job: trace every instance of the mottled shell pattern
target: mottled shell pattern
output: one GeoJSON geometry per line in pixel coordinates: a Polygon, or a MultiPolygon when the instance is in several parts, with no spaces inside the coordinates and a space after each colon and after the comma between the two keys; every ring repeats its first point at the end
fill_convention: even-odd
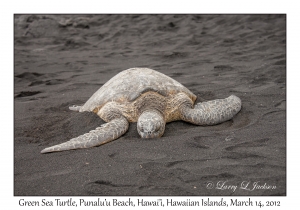
{"type": "Polygon", "coordinates": [[[121,102],[131,102],[138,98],[140,95],[149,91],[153,91],[165,96],[175,95],[176,94],[182,92],[184,93],[194,101],[195,101],[196,97],[192,92],[178,82],[171,78],[163,74],[148,68],[132,68],[121,72],[112,78],[107,82],[89,98],[89,100],[80,108],[79,112],[90,111],[94,111],[95,109],[99,109],[108,102],[112,101],[121,102]]]}

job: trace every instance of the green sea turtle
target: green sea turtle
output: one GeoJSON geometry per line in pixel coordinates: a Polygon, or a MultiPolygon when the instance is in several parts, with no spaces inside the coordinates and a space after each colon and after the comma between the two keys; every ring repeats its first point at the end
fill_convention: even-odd
{"type": "Polygon", "coordinates": [[[69,107],[70,110],[82,112],[86,111],[90,112],[94,112],[102,119],[107,122],[96,129],[72,139],[64,143],[46,148],[40,152],[44,153],[84,148],[88,148],[101,145],[116,139],[123,135],[129,129],[129,122],[137,122],[137,128],[139,135],[143,138],[152,138],[161,137],[164,132],[166,123],[178,120],[183,120],[198,125],[211,125],[218,124],[231,119],[236,114],[241,110],[241,100],[236,96],[232,95],[224,99],[218,99],[211,101],[199,103],[193,106],[197,96],[181,84],[173,79],[159,72],[146,68],[132,68],[123,71],[112,78],[90,97],[90,98],[83,106],[75,106],[69,107]]]}

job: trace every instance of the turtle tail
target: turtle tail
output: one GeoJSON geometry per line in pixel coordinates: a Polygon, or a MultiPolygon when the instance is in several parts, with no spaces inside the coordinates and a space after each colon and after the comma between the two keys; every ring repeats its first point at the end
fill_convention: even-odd
{"type": "Polygon", "coordinates": [[[116,139],[123,135],[128,129],[129,125],[129,124],[125,117],[121,116],[121,117],[114,119],[109,122],[104,124],[100,127],[96,128],[96,129],[72,139],[64,143],[49,147],[41,151],[41,153],[45,153],[61,151],[77,149],[82,148],[88,148],[101,145],[116,139]]]}
{"type": "Polygon", "coordinates": [[[229,120],[233,118],[241,109],[241,99],[234,95],[232,95],[227,98],[223,99],[218,99],[210,101],[199,103],[195,105],[194,109],[190,108],[186,106],[182,108],[181,112],[182,116],[182,119],[188,122],[199,125],[213,125],[221,123],[229,120]]]}

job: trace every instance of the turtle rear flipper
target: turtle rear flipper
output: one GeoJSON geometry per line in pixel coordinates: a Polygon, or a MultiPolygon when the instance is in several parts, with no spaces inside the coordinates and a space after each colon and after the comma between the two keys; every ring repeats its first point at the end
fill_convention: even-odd
{"type": "Polygon", "coordinates": [[[74,105],[69,107],[70,110],[79,112],[81,107],[83,106],[74,105]]]}
{"type": "Polygon", "coordinates": [[[197,125],[213,125],[221,123],[231,119],[241,110],[241,99],[236,96],[232,95],[227,98],[223,99],[218,99],[210,101],[199,103],[195,105],[194,109],[193,109],[186,107],[182,108],[181,112],[183,120],[197,125]]]}
{"type": "Polygon", "coordinates": [[[72,139],[64,143],[49,147],[41,151],[41,153],[57,152],[58,151],[70,150],[82,148],[88,148],[101,145],[114,140],[120,137],[121,136],[128,130],[129,124],[125,117],[121,116],[119,117],[114,119],[109,122],[104,124],[100,127],[96,128],[96,129],[72,139]]]}

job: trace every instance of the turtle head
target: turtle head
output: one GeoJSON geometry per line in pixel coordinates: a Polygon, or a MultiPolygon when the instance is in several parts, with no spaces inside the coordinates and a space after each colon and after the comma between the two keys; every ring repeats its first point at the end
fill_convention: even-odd
{"type": "Polygon", "coordinates": [[[155,110],[146,110],[148,111],[144,111],[139,117],[137,124],[137,128],[139,135],[143,138],[154,138],[162,136],[164,132],[165,128],[165,122],[164,118],[161,113],[155,110]]]}

